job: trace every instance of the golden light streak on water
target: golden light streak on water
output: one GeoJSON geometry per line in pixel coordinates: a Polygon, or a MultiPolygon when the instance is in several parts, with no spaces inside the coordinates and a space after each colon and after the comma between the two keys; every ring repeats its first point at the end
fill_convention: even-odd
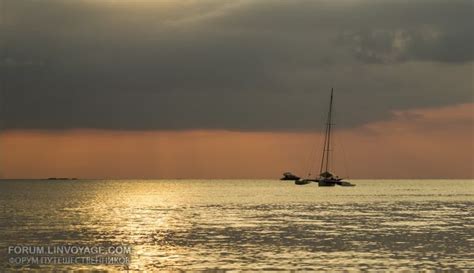
{"type": "MultiPolygon", "coordinates": [[[[474,190],[472,180],[358,180],[356,188],[319,188],[313,185],[299,187],[287,182],[271,180],[182,180],[50,181],[4,181],[0,182],[0,257],[5,257],[7,245],[20,245],[74,244],[83,245],[129,245],[133,247],[131,270],[331,270],[453,270],[466,270],[473,265],[472,242],[474,190]]],[[[64,266],[55,267],[66,270],[89,269],[128,269],[122,266],[64,266]]],[[[39,267],[13,266],[0,258],[0,269],[30,269],[39,267]]],[[[49,266],[39,266],[46,270],[54,268],[49,266]]]]}

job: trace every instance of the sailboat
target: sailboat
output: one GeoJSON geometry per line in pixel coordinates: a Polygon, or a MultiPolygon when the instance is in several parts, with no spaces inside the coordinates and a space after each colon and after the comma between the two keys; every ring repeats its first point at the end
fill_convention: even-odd
{"type": "Polygon", "coordinates": [[[319,177],[315,178],[302,179],[298,176],[295,175],[290,172],[283,173],[284,177],[280,180],[295,181],[295,185],[306,185],[312,183],[317,183],[321,187],[329,187],[337,185],[342,186],[356,186],[348,181],[345,181],[332,173],[330,169],[331,145],[332,123],[333,101],[333,95],[334,91],[333,88],[331,90],[329,108],[326,125],[325,131],[324,144],[321,162],[320,167],[320,172],[319,177]]]}

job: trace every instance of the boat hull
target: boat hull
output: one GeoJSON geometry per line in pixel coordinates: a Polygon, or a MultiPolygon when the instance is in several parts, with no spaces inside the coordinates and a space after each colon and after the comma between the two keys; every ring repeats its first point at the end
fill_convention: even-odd
{"type": "Polygon", "coordinates": [[[356,185],[346,181],[339,181],[341,182],[337,183],[339,186],[348,187],[353,187],[356,185]]]}
{"type": "Polygon", "coordinates": [[[312,181],[308,180],[304,179],[306,180],[299,180],[295,181],[295,185],[306,185],[312,183],[312,181]]]}
{"type": "Polygon", "coordinates": [[[336,182],[331,181],[327,181],[321,180],[319,181],[318,182],[318,186],[321,187],[334,187],[336,184],[336,182]]]}
{"type": "Polygon", "coordinates": [[[356,185],[346,181],[342,181],[341,179],[324,179],[318,181],[318,185],[321,187],[332,187],[336,185],[346,187],[352,187],[356,185]]]}

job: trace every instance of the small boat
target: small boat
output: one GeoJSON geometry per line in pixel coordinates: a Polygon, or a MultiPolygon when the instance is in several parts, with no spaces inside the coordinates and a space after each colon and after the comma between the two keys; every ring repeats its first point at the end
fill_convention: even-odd
{"type": "Polygon", "coordinates": [[[78,180],[78,178],[74,178],[60,177],[49,177],[51,178],[47,178],[47,180],[78,180]]]}
{"type": "Polygon", "coordinates": [[[279,180],[289,181],[287,180],[293,181],[300,180],[300,177],[297,176],[292,174],[291,172],[287,172],[283,174],[285,176],[279,180]]]}
{"type": "Polygon", "coordinates": [[[284,177],[280,180],[290,181],[294,181],[296,185],[306,185],[312,183],[318,183],[318,186],[323,187],[332,187],[337,185],[341,186],[350,187],[355,186],[355,185],[338,177],[331,173],[330,168],[331,146],[332,121],[333,103],[333,95],[334,91],[332,88],[331,90],[329,108],[325,132],[324,145],[320,167],[320,172],[319,177],[312,179],[311,178],[303,179],[289,172],[283,173],[284,177]]]}

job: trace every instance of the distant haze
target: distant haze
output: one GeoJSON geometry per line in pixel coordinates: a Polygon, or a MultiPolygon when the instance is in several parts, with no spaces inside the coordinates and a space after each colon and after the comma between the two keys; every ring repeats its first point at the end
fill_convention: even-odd
{"type": "Polygon", "coordinates": [[[281,0],[202,0],[196,1],[146,0],[0,0],[0,111],[2,176],[10,177],[55,175],[133,177],[274,177],[281,171],[306,164],[294,159],[314,148],[311,139],[319,139],[327,110],[330,89],[335,88],[336,125],[354,159],[358,177],[472,177],[474,115],[473,84],[474,2],[469,0],[387,0],[383,1],[355,0],[281,0]],[[137,165],[119,159],[137,152],[137,165]],[[83,144],[77,154],[70,149],[79,142],[83,144]],[[195,136],[196,132],[203,133],[215,141],[195,136]],[[368,168],[381,160],[389,165],[368,168]],[[362,155],[363,149],[379,158],[362,155]],[[201,165],[215,160],[215,167],[201,165]],[[163,145],[162,137],[173,139],[163,145]],[[369,129],[377,126],[377,135],[369,129]],[[201,148],[192,150],[193,142],[201,148]],[[398,164],[400,170],[389,169],[398,164]],[[278,146],[286,149],[277,153],[278,146]],[[80,141],[90,141],[90,146],[80,141]]]}

